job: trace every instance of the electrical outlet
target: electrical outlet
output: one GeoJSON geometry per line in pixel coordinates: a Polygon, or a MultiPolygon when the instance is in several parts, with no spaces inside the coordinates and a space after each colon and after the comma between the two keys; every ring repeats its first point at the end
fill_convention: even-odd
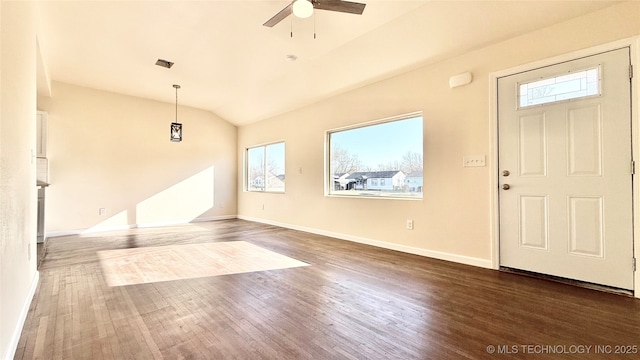
{"type": "Polygon", "coordinates": [[[463,167],[482,167],[486,166],[486,164],[485,155],[471,155],[467,156],[463,156],[463,167]]]}
{"type": "Polygon", "coordinates": [[[414,225],[413,220],[409,219],[407,219],[406,224],[406,229],[411,230],[413,230],[414,225]]]}
{"type": "Polygon", "coordinates": [[[106,208],[99,208],[99,215],[102,216],[106,214],[106,208]]]}

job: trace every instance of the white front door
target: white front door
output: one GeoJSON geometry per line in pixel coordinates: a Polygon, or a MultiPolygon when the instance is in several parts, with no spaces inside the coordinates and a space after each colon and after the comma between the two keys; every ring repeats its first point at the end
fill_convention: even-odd
{"type": "Polygon", "coordinates": [[[504,77],[498,79],[498,98],[500,250],[500,266],[507,267],[625,289],[633,289],[633,249],[631,108],[629,47],[504,77]]]}

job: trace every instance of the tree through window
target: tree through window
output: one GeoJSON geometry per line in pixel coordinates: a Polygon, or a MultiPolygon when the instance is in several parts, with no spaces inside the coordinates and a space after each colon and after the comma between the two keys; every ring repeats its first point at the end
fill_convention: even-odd
{"type": "Polygon", "coordinates": [[[285,192],[285,146],[284,142],[280,142],[267,145],[247,148],[246,153],[247,164],[246,175],[246,189],[250,191],[285,192]]]}
{"type": "Polygon", "coordinates": [[[423,120],[421,112],[349,128],[327,132],[329,166],[327,180],[328,195],[401,197],[421,198],[423,187],[423,120]]]}

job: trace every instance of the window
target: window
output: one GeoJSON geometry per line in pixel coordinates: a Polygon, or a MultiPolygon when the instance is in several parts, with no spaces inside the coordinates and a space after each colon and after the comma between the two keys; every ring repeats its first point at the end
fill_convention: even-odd
{"type": "Polygon", "coordinates": [[[563,75],[527,83],[519,84],[519,107],[521,108],[538,105],[598,95],[601,93],[600,86],[600,69],[596,67],[563,75]]]}
{"type": "Polygon", "coordinates": [[[421,112],[410,114],[338,130],[327,131],[327,155],[328,163],[326,188],[328,195],[343,196],[395,198],[422,198],[423,166],[423,120],[421,112]]]}
{"type": "Polygon", "coordinates": [[[261,146],[247,148],[246,153],[247,164],[246,173],[246,191],[285,192],[285,146],[284,142],[280,142],[261,146]]]}

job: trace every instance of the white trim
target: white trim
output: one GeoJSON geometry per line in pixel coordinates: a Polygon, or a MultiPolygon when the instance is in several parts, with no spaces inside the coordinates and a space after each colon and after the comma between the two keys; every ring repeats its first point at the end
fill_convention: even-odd
{"type": "MultiPolygon", "coordinates": [[[[639,144],[640,138],[640,116],[639,112],[640,108],[640,76],[638,69],[640,66],[640,35],[630,40],[630,47],[631,63],[634,68],[633,78],[631,82],[632,96],[631,100],[632,106],[632,142],[633,146],[632,150],[633,158],[637,163],[640,159],[640,148],[639,144]]],[[[640,175],[637,170],[633,180],[633,191],[634,197],[633,201],[634,223],[634,257],[640,260],[640,175]]],[[[634,276],[634,296],[640,299],[640,270],[637,266],[634,276]]]]}
{"type": "Polygon", "coordinates": [[[491,251],[491,256],[492,268],[498,270],[500,266],[499,255],[499,200],[498,196],[499,178],[497,174],[499,173],[498,162],[499,158],[498,153],[498,119],[497,96],[497,82],[498,76],[491,72],[489,81],[490,91],[490,113],[491,122],[490,131],[490,151],[489,155],[490,159],[490,225],[491,251]]]}
{"type": "MultiPolygon", "coordinates": [[[[361,128],[405,120],[412,119],[418,117],[422,117],[422,126],[424,130],[424,115],[422,110],[418,110],[412,112],[358,123],[325,130],[324,137],[324,186],[324,196],[329,198],[332,197],[357,198],[369,198],[370,196],[359,195],[349,196],[343,196],[330,194],[334,186],[333,175],[330,166],[331,166],[330,157],[330,150],[331,146],[330,141],[331,134],[339,132],[361,128]]],[[[394,199],[398,199],[402,197],[374,197],[376,196],[370,198],[394,199]]]]}
{"type": "Polygon", "coordinates": [[[193,219],[188,222],[192,223],[205,222],[211,221],[226,220],[233,219],[237,219],[237,215],[233,214],[234,215],[224,215],[205,217],[201,217],[193,219]]]}
{"type": "Polygon", "coordinates": [[[300,226],[247,216],[239,215],[238,219],[267,224],[281,227],[310,233],[334,238],[373,246],[422,256],[484,268],[491,268],[491,261],[489,260],[461,255],[431,250],[392,243],[345,234],[328,231],[312,228],[300,226]]]}
{"type": "MultiPolygon", "coordinates": [[[[631,85],[632,100],[631,102],[633,157],[636,161],[640,161],[640,148],[638,144],[640,137],[640,120],[638,112],[640,81],[638,72],[640,55],[640,35],[599,45],[546,59],[494,72],[489,74],[490,94],[490,106],[491,132],[490,137],[491,155],[490,194],[491,198],[490,205],[490,234],[492,241],[492,250],[491,267],[499,270],[499,219],[498,188],[499,184],[498,153],[498,120],[497,97],[497,82],[499,78],[514,74],[598,54],[604,52],[626,47],[630,47],[631,62],[636,69],[631,85]]],[[[640,176],[635,176],[633,187],[634,198],[633,202],[634,222],[634,256],[640,260],[640,176]]],[[[636,269],[634,276],[634,296],[640,299],[640,269],[636,269]]]]}
{"type": "Polygon", "coordinates": [[[378,119],[374,120],[371,120],[360,123],[343,126],[326,130],[325,131],[326,137],[332,133],[333,133],[356,129],[366,127],[382,124],[398,121],[410,119],[418,117],[423,117],[423,111],[421,110],[411,112],[407,113],[378,119]]]}
{"type": "Polygon", "coordinates": [[[47,239],[55,237],[86,234],[112,231],[127,230],[138,228],[158,227],[180,225],[192,223],[204,222],[221,220],[236,219],[238,215],[219,215],[221,216],[199,217],[191,220],[187,219],[181,220],[164,221],[143,223],[135,224],[104,227],[95,227],[83,229],[64,230],[48,232],[46,234],[47,239]]]}
{"type": "Polygon", "coordinates": [[[33,298],[37,289],[39,281],[39,273],[37,270],[32,280],[31,286],[28,294],[23,305],[19,318],[10,341],[8,345],[8,351],[5,355],[5,360],[10,360],[14,359],[15,353],[17,349],[22,332],[30,307],[33,298]]]}
{"type": "MultiPolygon", "coordinates": [[[[281,191],[249,190],[248,173],[248,150],[256,148],[264,147],[265,155],[266,160],[266,147],[272,145],[279,144],[283,144],[285,148],[284,155],[285,164],[284,165],[286,174],[286,147],[286,141],[284,139],[275,141],[263,143],[244,147],[243,154],[243,193],[269,193],[284,194],[285,190],[281,191]]],[[[265,186],[266,190],[266,176],[264,176],[265,186]]],[[[265,171],[266,169],[266,162],[265,164],[265,171]]],[[[286,183],[285,186],[286,189],[286,183]]]]}
{"type": "Polygon", "coordinates": [[[140,228],[159,227],[179,225],[187,224],[192,223],[204,222],[220,220],[234,219],[238,217],[235,215],[220,215],[222,216],[201,217],[193,219],[188,219],[167,221],[140,223],[133,225],[132,228],[140,228]]]}
{"type": "MultiPolygon", "coordinates": [[[[632,51],[636,46],[639,37],[637,36],[599,45],[588,48],[579,50],[569,53],[559,55],[549,58],[532,62],[493,72],[489,74],[490,78],[495,79],[520,73],[532,70],[574,60],[585,57],[592,56],[597,54],[627,47],[631,47],[632,51]]],[[[496,101],[495,94],[491,94],[492,103],[496,101]]]]}

